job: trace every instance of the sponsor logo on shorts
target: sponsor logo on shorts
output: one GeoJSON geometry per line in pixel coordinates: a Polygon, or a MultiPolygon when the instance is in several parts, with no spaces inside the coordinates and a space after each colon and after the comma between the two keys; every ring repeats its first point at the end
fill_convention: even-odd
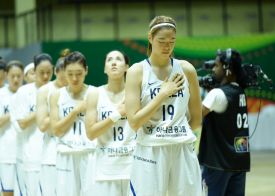
{"type": "Polygon", "coordinates": [[[135,155],[133,156],[135,160],[138,160],[153,164],[157,164],[157,162],[146,158],[135,155]]]}

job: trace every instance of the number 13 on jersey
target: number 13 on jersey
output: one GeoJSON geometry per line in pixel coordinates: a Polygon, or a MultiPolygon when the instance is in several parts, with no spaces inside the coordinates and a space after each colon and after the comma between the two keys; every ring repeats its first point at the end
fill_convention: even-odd
{"type": "Polygon", "coordinates": [[[121,141],[124,139],[123,128],[124,127],[119,127],[121,126],[117,127],[114,127],[113,130],[113,135],[114,141],[118,141],[116,140],[121,141]]]}

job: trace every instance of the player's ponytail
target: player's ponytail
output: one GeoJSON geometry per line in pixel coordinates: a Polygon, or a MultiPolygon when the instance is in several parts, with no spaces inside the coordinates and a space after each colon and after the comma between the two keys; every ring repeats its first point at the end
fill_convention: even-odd
{"type": "Polygon", "coordinates": [[[64,69],[65,67],[64,65],[64,61],[65,57],[66,57],[71,54],[71,53],[70,49],[66,48],[67,49],[64,49],[60,52],[60,56],[57,61],[55,67],[56,72],[60,72],[59,71],[64,69]]]}

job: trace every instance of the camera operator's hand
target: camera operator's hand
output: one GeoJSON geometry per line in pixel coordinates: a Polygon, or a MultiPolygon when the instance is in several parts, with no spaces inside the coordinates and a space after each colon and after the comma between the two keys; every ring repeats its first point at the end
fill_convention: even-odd
{"type": "Polygon", "coordinates": [[[180,90],[183,89],[184,77],[182,74],[176,73],[170,80],[166,79],[164,81],[161,86],[160,93],[164,95],[166,97],[168,97],[174,94],[180,90]]]}
{"type": "Polygon", "coordinates": [[[207,90],[208,91],[209,91],[214,88],[218,86],[219,85],[218,82],[213,75],[208,74],[208,75],[201,77],[199,77],[199,83],[200,87],[201,87],[207,90]]]}

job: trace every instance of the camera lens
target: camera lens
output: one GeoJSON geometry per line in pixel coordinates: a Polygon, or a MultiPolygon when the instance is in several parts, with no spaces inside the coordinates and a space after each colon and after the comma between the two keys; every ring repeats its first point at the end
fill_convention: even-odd
{"type": "Polygon", "coordinates": [[[207,60],[209,61],[205,61],[203,65],[203,68],[206,69],[212,69],[213,68],[215,64],[215,60],[207,60]]]}

